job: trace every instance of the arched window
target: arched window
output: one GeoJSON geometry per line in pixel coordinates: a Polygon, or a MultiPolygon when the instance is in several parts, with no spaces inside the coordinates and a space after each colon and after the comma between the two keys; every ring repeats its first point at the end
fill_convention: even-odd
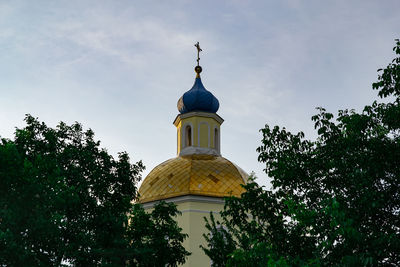
{"type": "Polygon", "coordinates": [[[214,148],[219,151],[219,135],[218,130],[216,127],[214,130],[214,148]]]}
{"type": "Polygon", "coordinates": [[[185,147],[190,146],[192,146],[192,131],[191,126],[187,125],[189,126],[186,126],[185,131],[185,147]]]}

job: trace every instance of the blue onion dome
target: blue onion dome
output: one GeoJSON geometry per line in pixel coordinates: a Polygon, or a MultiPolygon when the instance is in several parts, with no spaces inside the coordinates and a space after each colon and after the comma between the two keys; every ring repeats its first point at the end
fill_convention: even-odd
{"type": "Polygon", "coordinates": [[[188,91],[184,93],[182,97],[178,100],[177,107],[180,113],[182,114],[194,111],[200,111],[212,113],[216,113],[219,108],[219,101],[211,92],[207,91],[203,85],[200,77],[200,73],[202,70],[200,66],[196,66],[195,70],[197,74],[196,77],[195,82],[192,88],[188,91]]]}

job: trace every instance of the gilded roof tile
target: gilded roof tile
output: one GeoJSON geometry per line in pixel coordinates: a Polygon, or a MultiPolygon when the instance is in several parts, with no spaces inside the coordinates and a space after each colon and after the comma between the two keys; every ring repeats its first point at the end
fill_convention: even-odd
{"type": "Polygon", "coordinates": [[[244,171],[228,160],[222,157],[206,155],[194,155],[186,157],[177,157],[166,161],[155,167],[148,175],[143,182],[139,190],[140,198],[141,203],[185,195],[198,195],[218,197],[232,196],[239,196],[245,191],[241,185],[246,183],[248,176],[244,171]]]}

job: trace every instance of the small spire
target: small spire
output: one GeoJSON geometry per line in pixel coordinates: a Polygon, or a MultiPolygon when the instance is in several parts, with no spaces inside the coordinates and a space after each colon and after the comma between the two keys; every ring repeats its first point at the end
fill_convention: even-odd
{"type": "Polygon", "coordinates": [[[200,47],[199,42],[198,42],[194,45],[197,49],[197,66],[195,67],[196,77],[196,78],[200,78],[200,73],[202,72],[202,68],[199,64],[200,59],[199,54],[202,50],[200,47]]]}

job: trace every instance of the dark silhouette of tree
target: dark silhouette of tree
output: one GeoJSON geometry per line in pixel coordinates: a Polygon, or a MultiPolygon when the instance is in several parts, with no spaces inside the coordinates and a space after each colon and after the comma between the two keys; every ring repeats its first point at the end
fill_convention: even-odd
{"type": "Polygon", "coordinates": [[[188,253],[181,244],[186,237],[173,219],[179,213],[174,205],[163,203],[158,204],[151,213],[146,214],[140,204],[133,204],[137,197],[137,185],[144,167],[141,161],[131,165],[128,154],[124,152],[118,154],[118,159],[114,159],[105,149],[100,148],[100,142],[95,140],[93,130],[83,131],[79,122],[69,126],[62,122],[54,129],[47,126],[28,114],[25,119],[27,126],[16,131],[14,140],[2,139],[0,145],[0,266],[58,266],[66,264],[77,266],[166,266],[174,266],[185,261],[188,253]]]}
{"type": "Polygon", "coordinates": [[[272,190],[265,190],[253,182],[243,186],[248,190],[239,198],[231,197],[226,200],[221,222],[208,221],[209,234],[205,235],[209,247],[203,249],[211,258],[215,266],[400,266],[400,67],[400,43],[397,38],[394,50],[397,56],[385,69],[378,70],[378,81],[372,85],[378,92],[379,97],[386,98],[384,103],[373,102],[358,113],[353,110],[340,110],[335,121],[334,115],[319,107],[319,113],[312,117],[319,137],[314,141],[306,140],[303,133],[293,134],[277,126],[271,128],[267,125],[261,131],[263,135],[262,144],[258,149],[260,162],[265,163],[265,171],[272,180],[272,190]],[[224,224],[225,228],[217,227],[224,224]]]}

